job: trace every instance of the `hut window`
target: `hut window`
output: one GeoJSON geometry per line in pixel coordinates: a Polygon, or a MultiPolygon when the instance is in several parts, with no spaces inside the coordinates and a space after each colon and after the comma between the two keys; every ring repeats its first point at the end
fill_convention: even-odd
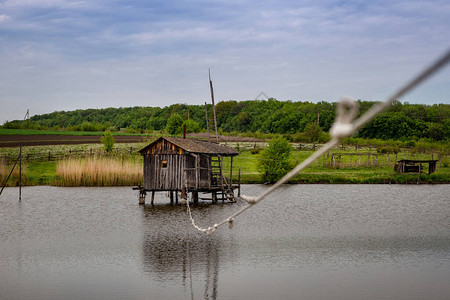
{"type": "Polygon", "coordinates": [[[167,160],[162,160],[161,163],[161,167],[163,168],[167,168],[167,160]]]}

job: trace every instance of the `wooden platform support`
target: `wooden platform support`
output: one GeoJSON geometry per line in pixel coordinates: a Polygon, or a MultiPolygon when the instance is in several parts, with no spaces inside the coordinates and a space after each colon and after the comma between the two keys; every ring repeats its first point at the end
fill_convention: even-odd
{"type": "Polygon", "coordinates": [[[146,192],[146,190],[141,186],[137,186],[139,187],[133,187],[133,190],[139,190],[139,204],[145,204],[146,192]]]}
{"type": "Polygon", "coordinates": [[[196,204],[198,204],[199,195],[198,191],[193,191],[192,194],[193,203],[196,204]]]}
{"type": "Polygon", "coordinates": [[[241,195],[241,169],[239,169],[238,185],[238,197],[242,196],[241,195]]]}

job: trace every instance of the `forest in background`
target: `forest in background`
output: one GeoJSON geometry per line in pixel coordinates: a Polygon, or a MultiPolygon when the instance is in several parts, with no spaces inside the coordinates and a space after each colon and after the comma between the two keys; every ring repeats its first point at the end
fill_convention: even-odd
{"type": "MultiPolygon", "coordinates": [[[[159,133],[180,134],[182,125],[186,125],[188,132],[198,132],[206,130],[205,111],[205,105],[174,104],[166,107],[131,107],[77,110],[73,111],[59,111],[47,114],[33,116],[27,120],[18,120],[6,122],[2,127],[8,129],[45,129],[79,131],[126,131],[132,133],[159,133]]],[[[321,102],[316,103],[306,102],[280,101],[270,97],[268,100],[224,101],[216,104],[217,123],[220,132],[226,134],[281,134],[294,141],[324,142],[330,137],[324,132],[328,132],[334,120],[337,103],[321,102]]],[[[422,139],[433,141],[450,141],[450,104],[436,104],[432,105],[403,103],[396,101],[390,110],[381,114],[372,122],[361,128],[355,138],[407,141],[416,141],[422,139]]],[[[369,109],[375,102],[358,100],[359,108],[359,116],[369,109]]],[[[212,105],[207,105],[208,112],[212,117],[212,105]]]]}

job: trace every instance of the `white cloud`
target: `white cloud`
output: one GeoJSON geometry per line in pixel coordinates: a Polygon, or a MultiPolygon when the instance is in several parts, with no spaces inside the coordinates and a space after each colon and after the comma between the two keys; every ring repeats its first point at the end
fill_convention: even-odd
{"type": "Polygon", "coordinates": [[[11,18],[7,15],[2,15],[4,14],[0,15],[0,23],[5,22],[6,22],[11,18]]]}

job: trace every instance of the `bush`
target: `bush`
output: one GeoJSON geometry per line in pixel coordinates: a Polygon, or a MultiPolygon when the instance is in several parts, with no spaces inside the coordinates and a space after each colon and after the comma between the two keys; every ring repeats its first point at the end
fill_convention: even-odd
{"type": "Polygon", "coordinates": [[[278,137],[270,142],[268,148],[261,152],[260,158],[258,162],[258,168],[262,173],[262,177],[263,181],[272,183],[277,181],[281,178],[292,168],[289,159],[291,151],[291,147],[288,140],[282,137],[278,137]]]}
{"type": "Polygon", "coordinates": [[[385,146],[377,148],[377,153],[384,154],[390,153],[391,155],[392,153],[397,154],[399,152],[398,149],[398,147],[390,146],[385,146]]]}
{"type": "Polygon", "coordinates": [[[194,121],[195,120],[188,119],[190,120],[187,120],[182,124],[186,126],[186,132],[187,134],[191,133],[195,133],[200,132],[201,129],[199,123],[194,121]]]}
{"type": "Polygon", "coordinates": [[[105,151],[108,153],[112,151],[114,147],[115,140],[114,140],[113,136],[110,131],[106,131],[102,137],[101,138],[101,142],[103,143],[105,151]]]}

